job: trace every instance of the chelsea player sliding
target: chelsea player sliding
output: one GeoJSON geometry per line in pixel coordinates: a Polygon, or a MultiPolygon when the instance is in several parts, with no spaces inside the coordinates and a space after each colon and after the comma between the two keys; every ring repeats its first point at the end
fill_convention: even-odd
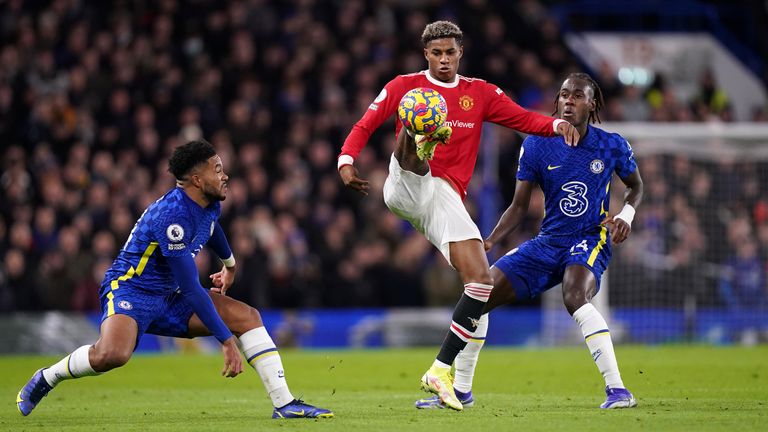
{"type": "Polygon", "coordinates": [[[169,170],[177,179],[177,186],[147,208],[135,225],[128,239],[111,267],[106,273],[100,288],[102,314],[99,340],[95,344],[82,346],[55,364],[37,371],[18,394],[16,402],[19,412],[26,417],[44,397],[63,380],[98,375],[126,364],[142,335],[146,333],[175,337],[215,336],[222,345],[224,360],[223,376],[234,377],[243,371],[241,351],[259,375],[274,405],[273,418],[326,418],[334,416],[331,411],[313,406],[295,399],[288,388],[280,356],[256,309],[225,295],[233,282],[236,262],[225,235],[218,221],[221,211],[220,201],[226,198],[228,176],[224,171],[221,160],[211,145],[204,141],[192,141],[175,149],[169,161],[169,170]],[[208,293],[200,284],[194,258],[206,243],[223,261],[222,270],[210,276],[214,287],[208,293]]]}
{"type": "MultiPolygon", "coordinates": [[[[632,220],[643,195],[643,183],[630,146],[620,135],[607,132],[588,124],[599,120],[599,112],[604,103],[600,88],[588,74],[574,72],[564,81],[555,99],[556,113],[576,127],[581,137],[578,147],[567,146],[561,137],[529,136],[523,143],[517,176],[517,183],[513,201],[484,243],[486,252],[520,225],[526,214],[534,184],[538,184],[544,192],[546,212],[539,235],[505,254],[490,268],[494,286],[483,314],[498,306],[535,297],[562,282],[564,306],[579,326],[594,361],[605,381],[606,400],[599,407],[605,409],[634,407],[638,403],[622,382],[606,320],[589,301],[600,289],[600,279],[611,258],[611,245],[623,242],[630,233],[632,220]],[[609,216],[610,183],[614,171],[627,187],[623,209],[614,216],[609,216]]],[[[456,360],[456,369],[474,371],[478,354],[468,355],[461,352],[456,360]]],[[[444,404],[434,397],[417,401],[416,408],[443,408],[444,404]]],[[[472,399],[471,389],[456,396],[472,399]]]]}

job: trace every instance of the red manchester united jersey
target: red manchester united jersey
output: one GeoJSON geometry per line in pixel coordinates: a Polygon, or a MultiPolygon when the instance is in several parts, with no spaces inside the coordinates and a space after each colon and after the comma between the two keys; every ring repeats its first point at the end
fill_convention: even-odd
{"type": "MultiPolygon", "coordinates": [[[[365,114],[353,127],[342,147],[341,155],[348,155],[355,158],[366,144],[373,132],[386,120],[395,113],[400,100],[405,93],[416,87],[429,87],[441,93],[447,103],[448,113],[446,122],[452,129],[452,136],[446,145],[437,147],[433,158],[429,163],[433,176],[446,179],[464,197],[476,163],[481,135],[482,123],[486,121],[502,125],[529,134],[544,136],[554,136],[553,118],[525,110],[506,96],[501,89],[481,79],[469,78],[458,75],[453,83],[445,83],[432,78],[426,70],[416,73],[398,76],[389,82],[371,104],[365,114]]],[[[396,121],[396,137],[402,126],[401,122],[396,121]]]]}

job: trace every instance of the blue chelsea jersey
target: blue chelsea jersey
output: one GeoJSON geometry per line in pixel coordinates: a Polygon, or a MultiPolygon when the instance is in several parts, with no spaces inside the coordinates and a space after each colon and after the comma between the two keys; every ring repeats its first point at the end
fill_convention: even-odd
{"type": "Polygon", "coordinates": [[[220,202],[216,201],[204,209],[191,199],[182,189],[177,187],[167,193],[148,207],[136,223],[122,249],[110,268],[106,273],[101,287],[115,289],[128,288],[157,293],[170,292],[175,291],[178,287],[165,258],[182,256],[188,254],[195,256],[209,240],[221,212],[220,202]]]}
{"type": "Polygon", "coordinates": [[[545,215],[539,236],[550,242],[557,243],[559,239],[566,243],[573,235],[600,233],[600,222],[608,215],[610,199],[610,183],[614,171],[621,178],[626,178],[634,172],[637,167],[631,147],[627,141],[618,134],[606,132],[590,125],[577,147],[568,147],[562,136],[550,137],[528,136],[522,145],[517,179],[538,183],[545,195],[545,215]]]}

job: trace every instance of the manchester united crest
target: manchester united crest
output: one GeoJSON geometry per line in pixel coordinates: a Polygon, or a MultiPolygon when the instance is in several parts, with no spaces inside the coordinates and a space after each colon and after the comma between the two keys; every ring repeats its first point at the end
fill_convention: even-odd
{"type": "Polygon", "coordinates": [[[464,95],[459,98],[459,105],[464,111],[468,111],[472,109],[474,105],[474,101],[473,98],[467,95],[464,95]]]}

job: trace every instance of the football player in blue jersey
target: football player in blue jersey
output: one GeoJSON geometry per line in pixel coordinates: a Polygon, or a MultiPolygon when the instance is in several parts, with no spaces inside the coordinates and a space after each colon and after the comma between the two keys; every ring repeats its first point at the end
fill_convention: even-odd
{"type": "MultiPolygon", "coordinates": [[[[487,251],[519,226],[527,212],[533,189],[537,183],[544,192],[546,212],[539,235],[505,254],[491,268],[494,286],[484,313],[498,306],[533,298],[562,282],[564,306],[579,325],[593,359],[605,381],[606,399],[601,408],[625,408],[637,406],[636,400],[622,382],[607,324],[603,317],[590,301],[599,290],[601,277],[611,259],[611,245],[623,242],[629,235],[636,208],[642,200],[643,184],[630,144],[618,134],[609,133],[589,124],[599,121],[599,112],[604,103],[600,87],[587,73],[572,73],[563,83],[555,99],[556,113],[575,126],[581,137],[578,147],[567,146],[561,137],[528,136],[522,146],[513,201],[483,244],[487,251]],[[617,214],[609,217],[610,184],[614,171],[626,186],[623,209],[617,214]]],[[[478,355],[461,355],[456,360],[456,370],[474,370],[478,355]]],[[[416,408],[442,408],[440,401],[433,397],[416,401],[416,408]]],[[[456,392],[460,400],[474,400],[470,391],[456,392]]]]}
{"type": "Polygon", "coordinates": [[[29,415],[43,397],[62,381],[100,374],[127,364],[143,333],[188,338],[213,334],[221,344],[224,360],[223,376],[234,377],[243,371],[241,351],[260,377],[274,405],[273,418],[326,418],[334,416],[331,411],[309,405],[293,397],[287,385],[281,360],[274,343],[266,330],[257,310],[226,295],[234,280],[236,263],[226,237],[218,221],[221,211],[220,201],[226,198],[228,177],[223,168],[222,161],[210,144],[204,141],[192,141],[175,149],[169,161],[169,170],[177,179],[177,186],[148,207],[136,223],[120,253],[106,273],[100,289],[102,312],[100,336],[95,344],[82,346],[55,364],[37,371],[17,395],[17,407],[22,415],[29,415]],[[222,269],[210,276],[214,288],[207,292],[200,284],[194,258],[206,244],[222,259],[222,269]]]}

